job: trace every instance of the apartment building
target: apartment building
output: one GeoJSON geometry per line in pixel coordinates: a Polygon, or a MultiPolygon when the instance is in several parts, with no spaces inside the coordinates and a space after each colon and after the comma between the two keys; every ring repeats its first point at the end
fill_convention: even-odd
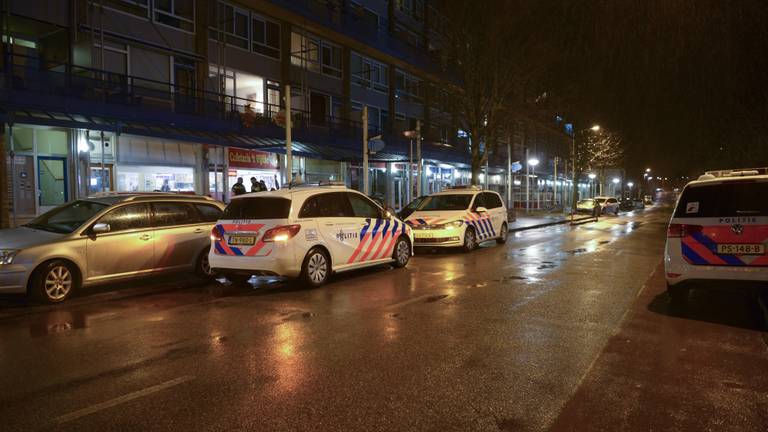
{"type": "MultiPolygon", "coordinates": [[[[423,168],[422,193],[431,193],[453,184],[469,183],[468,155],[450,103],[451,75],[441,69],[439,29],[446,24],[436,3],[419,0],[2,0],[2,38],[3,48],[0,109],[4,131],[0,156],[0,187],[7,193],[0,209],[3,226],[17,224],[66,201],[104,191],[171,191],[208,194],[225,201],[236,178],[263,180],[270,187],[281,187],[285,181],[285,130],[278,124],[288,96],[291,102],[293,175],[306,181],[339,180],[362,190],[362,111],[367,109],[369,136],[380,135],[386,147],[369,158],[369,191],[397,209],[414,195],[416,143],[404,137],[403,132],[421,127],[423,168]]],[[[506,162],[488,166],[488,185],[500,190],[505,183],[506,162]]]]}

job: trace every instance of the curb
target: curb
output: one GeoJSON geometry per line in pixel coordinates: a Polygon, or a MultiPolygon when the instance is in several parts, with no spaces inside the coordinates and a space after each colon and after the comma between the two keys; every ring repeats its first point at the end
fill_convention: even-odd
{"type": "MultiPolygon", "coordinates": [[[[569,223],[572,221],[569,219],[564,219],[562,220],[554,221],[541,224],[508,229],[509,234],[510,233],[540,228],[569,223]]],[[[592,222],[594,222],[594,217],[585,217],[587,218],[574,219],[574,225],[592,222]]]]}

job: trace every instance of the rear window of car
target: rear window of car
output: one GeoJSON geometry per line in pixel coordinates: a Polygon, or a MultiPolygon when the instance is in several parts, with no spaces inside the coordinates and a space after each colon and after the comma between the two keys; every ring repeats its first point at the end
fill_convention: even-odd
{"type": "Polygon", "coordinates": [[[291,205],[290,199],[271,197],[252,197],[233,199],[231,203],[227,206],[221,218],[226,220],[239,219],[283,219],[288,218],[291,205]]]}
{"type": "Polygon", "coordinates": [[[768,216],[768,182],[744,181],[731,181],[721,183],[686,187],[681,196],[674,214],[675,218],[752,216],[768,216]]]}

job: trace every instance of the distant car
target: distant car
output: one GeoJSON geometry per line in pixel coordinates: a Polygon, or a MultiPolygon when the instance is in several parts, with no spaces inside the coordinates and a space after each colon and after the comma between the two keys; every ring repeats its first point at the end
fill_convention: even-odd
{"type": "Polygon", "coordinates": [[[465,252],[475,250],[482,241],[494,240],[499,244],[506,243],[508,228],[508,212],[498,192],[472,187],[455,187],[427,196],[417,209],[405,220],[413,229],[416,246],[443,247],[462,247],[465,252]]]}
{"type": "Polygon", "coordinates": [[[616,198],[603,196],[598,196],[593,199],[601,205],[601,214],[611,214],[618,215],[619,211],[619,203],[616,198]]]}
{"type": "Polygon", "coordinates": [[[667,289],[673,300],[685,300],[690,288],[714,285],[720,288],[754,288],[764,286],[768,279],[768,168],[757,170],[723,171],[710,172],[687,184],[683,190],[668,226],[664,260],[667,289]]]}
{"type": "Polygon", "coordinates": [[[412,254],[413,237],[411,228],[364,195],[339,184],[329,184],[325,186],[285,188],[276,191],[252,193],[234,197],[211,232],[210,264],[213,272],[224,276],[234,282],[243,283],[253,275],[276,276],[299,279],[307,285],[316,287],[325,284],[333,273],[385,264],[400,268],[407,265],[412,254]]]}
{"type": "Polygon", "coordinates": [[[164,272],[193,270],[206,277],[211,277],[208,261],[209,233],[225,205],[210,198],[163,193],[153,194],[109,194],[73,201],[55,208],[18,228],[0,230],[0,293],[27,293],[44,302],[57,303],[66,300],[81,288],[112,281],[123,280],[164,272]]]}
{"type": "Polygon", "coordinates": [[[594,212],[595,203],[595,199],[582,199],[577,202],[576,211],[579,213],[590,213],[590,214],[594,212]]]}
{"type": "Polygon", "coordinates": [[[636,209],[636,204],[634,199],[630,198],[625,198],[621,200],[620,199],[619,206],[620,210],[629,211],[636,209]]]}
{"type": "Polygon", "coordinates": [[[413,200],[400,210],[398,217],[403,220],[406,220],[418,207],[424,200],[427,196],[421,196],[413,200]]]}

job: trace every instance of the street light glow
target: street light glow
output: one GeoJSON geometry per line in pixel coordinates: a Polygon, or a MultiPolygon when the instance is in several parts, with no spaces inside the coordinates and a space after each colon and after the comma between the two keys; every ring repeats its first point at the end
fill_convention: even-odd
{"type": "Polygon", "coordinates": [[[596,178],[596,174],[592,173],[591,173],[587,176],[592,180],[596,178]]]}
{"type": "Polygon", "coordinates": [[[613,178],[612,181],[614,184],[618,184],[620,181],[620,179],[618,178],[613,178]]]}
{"type": "Polygon", "coordinates": [[[646,168],[646,173],[650,173],[651,172],[651,168],[646,168]]]}
{"type": "Polygon", "coordinates": [[[591,127],[591,130],[596,132],[599,131],[601,127],[599,125],[595,125],[591,127]]]}
{"type": "Polygon", "coordinates": [[[528,160],[528,164],[535,167],[536,166],[539,164],[539,160],[536,158],[532,158],[528,160]]]}
{"type": "Polygon", "coordinates": [[[634,186],[634,183],[632,182],[628,182],[627,185],[630,189],[631,188],[634,186]]]}

